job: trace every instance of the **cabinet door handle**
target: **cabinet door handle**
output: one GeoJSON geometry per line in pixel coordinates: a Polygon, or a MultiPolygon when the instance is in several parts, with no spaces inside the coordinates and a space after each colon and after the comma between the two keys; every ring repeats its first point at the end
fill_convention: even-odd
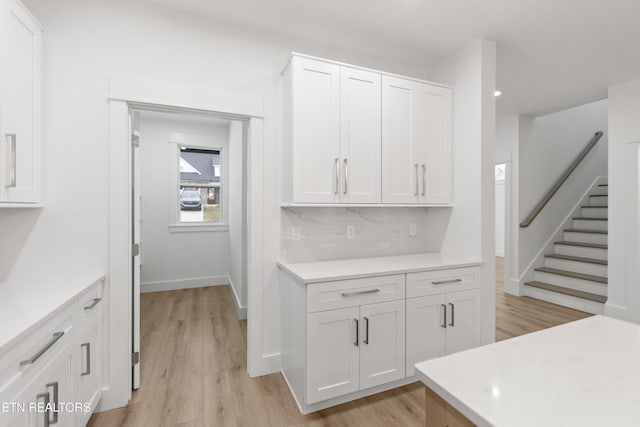
{"type": "Polygon", "coordinates": [[[335,170],[335,189],[334,194],[338,195],[339,189],[340,177],[340,173],[339,158],[335,158],[334,162],[335,170]]]}
{"type": "Polygon", "coordinates": [[[343,297],[347,297],[365,294],[377,293],[380,292],[380,288],[374,288],[376,289],[371,289],[359,291],[347,292],[342,292],[341,295],[343,297]]]}
{"type": "Polygon", "coordinates": [[[456,279],[445,280],[439,281],[434,281],[430,282],[434,285],[437,285],[451,283],[455,283],[460,282],[463,280],[459,278],[456,279]]]}
{"type": "MultiPolygon", "coordinates": [[[[53,388],[53,402],[52,409],[53,407],[52,414],[53,418],[49,420],[49,424],[56,424],[58,421],[58,407],[60,403],[59,400],[59,384],[58,381],[46,384],[46,389],[53,388]]],[[[49,395],[48,391],[46,395],[49,395]]]]}
{"type": "Polygon", "coordinates": [[[447,327],[447,308],[445,304],[441,304],[441,306],[443,314],[443,320],[441,324],[442,329],[447,327]]]}
{"type": "Polygon", "coordinates": [[[419,171],[418,173],[419,164],[417,163],[416,162],[414,166],[415,168],[415,196],[418,196],[419,194],[419,171]]]}
{"type": "Polygon", "coordinates": [[[369,343],[369,319],[368,317],[364,317],[365,323],[365,337],[363,341],[363,343],[368,345],[369,343]]]}
{"type": "Polygon", "coordinates": [[[29,359],[21,361],[20,366],[21,368],[25,366],[31,365],[34,363],[49,349],[64,335],[64,332],[57,332],[53,334],[52,339],[46,344],[33,356],[29,359]]]}
{"type": "Polygon", "coordinates": [[[421,195],[424,196],[426,195],[426,164],[422,164],[422,186],[423,186],[421,195]]]}
{"type": "Polygon", "coordinates": [[[354,344],[357,348],[359,345],[359,320],[357,319],[352,319],[354,320],[355,328],[355,339],[354,344]]]}
{"type": "MultiPolygon", "coordinates": [[[[36,400],[39,401],[41,398],[44,399],[45,408],[49,407],[50,401],[50,394],[47,392],[43,393],[41,393],[36,396],[36,400]]],[[[48,410],[44,410],[46,411],[43,411],[44,421],[44,427],[49,427],[50,423],[48,410]]]]}
{"type": "Polygon", "coordinates": [[[84,307],[84,310],[90,310],[94,308],[102,299],[103,298],[95,298],[91,301],[93,302],[89,305],[84,307]]]}
{"type": "Polygon", "coordinates": [[[454,312],[455,306],[453,303],[449,303],[449,305],[451,309],[451,319],[449,323],[449,327],[450,326],[454,327],[455,325],[455,314],[454,312]]]}
{"type": "Polygon", "coordinates": [[[349,178],[348,167],[348,160],[346,157],[343,161],[344,169],[344,191],[343,189],[344,194],[347,194],[348,190],[348,182],[349,178]]]}
{"type": "Polygon", "coordinates": [[[81,376],[86,376],[91,374],[91,359],[90,352],[91,354],[90,347],[90,343],[83,343],[82,345],[81,343],[81,348],[85,348],[86,350],[85,355],[86,365],[86,371],[81,373],[81,376]]]}
{"type": "Polygon", "coordinates": [[[9,174],[8,179],[8,183],[5,188],[16,188],[16,182],[17,170],[16,172],[17,164],[16,134],[4,134],[7,141],[8,151],[9,167],[8,172],[9,174]]]}

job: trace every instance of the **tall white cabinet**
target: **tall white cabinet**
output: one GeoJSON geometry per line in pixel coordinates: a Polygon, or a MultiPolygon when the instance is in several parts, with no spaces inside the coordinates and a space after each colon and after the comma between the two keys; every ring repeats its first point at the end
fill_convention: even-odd
{"type": "Polygon", "coordinates": [[[451,88],[321,59],[294,54],[284,72],[284,200],[286,204],[438,205],[451,204],[451,88]]]}
{"type": "Polygon", "coordinates": [[[0,0],[0,206],[11,204],[21,204],[27,205],[41,202],[41,71],[42,27],[21,2],[15,0],[0,0]]]}

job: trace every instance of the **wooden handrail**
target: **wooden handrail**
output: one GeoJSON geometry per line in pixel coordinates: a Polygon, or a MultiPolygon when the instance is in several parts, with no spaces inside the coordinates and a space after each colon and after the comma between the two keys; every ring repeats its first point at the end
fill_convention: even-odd
{"type": "Polygon", "coordinates": [[[540,202],[536,206],[523,222],[519,224],[521,228],[525,228],[529,226],[542,210],[571,174],[591,150],[603,135],[602,131],[597,132],[578,156],[572,163],[540,202]]]}

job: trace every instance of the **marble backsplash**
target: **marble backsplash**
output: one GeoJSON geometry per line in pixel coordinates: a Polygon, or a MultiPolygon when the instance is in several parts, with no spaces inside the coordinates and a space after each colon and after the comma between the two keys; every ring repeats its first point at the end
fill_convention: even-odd
{"type": "Polygon", "coordinates": [[[413,208],[381,207],[307,207],[301,208],[281,208],[281,259],[288,262],[302,262],[409,254],[439,250],[437,239],[429,238],[433,233],[433,227],[428,208],[420,207],[413,208]],[[355,232],[352,239],[347,236],[347,226],[353,226],[355,232]],[[411,232],[415,226],[415,235],[411,232]]]}

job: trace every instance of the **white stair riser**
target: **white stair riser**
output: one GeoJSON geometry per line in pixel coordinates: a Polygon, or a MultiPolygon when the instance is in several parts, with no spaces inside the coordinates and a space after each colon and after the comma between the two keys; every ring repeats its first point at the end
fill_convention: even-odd
{"type": "Polygon", "coordinates": [[[602,260],[607,260],[607,250],[605,249],[585,247],[566,245],[555,244],[554,246],[556,254],[566,255],[579,257],[592,258],[602,260]]]}
{"type": "Polygon", "coordinates": [[[573,228],[580,229],[607,231],[608,227],[608,221],[601,221],[579,220],[573,220],[573,228]]]}
{"type": "Polygon", "coordinates": [[[564,240],[566,241],[586,243],[599,244],[607,244],[607,235],[605,234],[588,233],[570,232],[564,232],[564,240]]]}
{"type": "Polygon", "coordinates": [[[528,286],[525,285],[523,291],[524,295],[556,304],[595,314],[604,314],[604,304],[567,295],[528,286]]]}
{"type": "Polygon", "coordinates": [[[550,273],[535,271],[535,280],[542,282],[567,288],[605,296],[607,295],[607,285],[601,283],[570,277],[550,273]]]}
{"type": "Polygon", "coordinates": [[[607,266],[605,265],[596,264],[581,262],[545,257],[545,267],[565,270],[606,277],[608,276],[607,266]]]}
{"type": "Polygon", "coordinates": [[[585,207],[581,208],[581,216],[585,218],[607,218],[608,213],[608,209],[606,208],[583,208],[585,207]]]}
{"type": "Polygon", "coordinates": [[[600,195],[596,197],[589,197],[589,204],[592,205],[604,205],[608,204],[608,196],[606,195],[600,195]]]}

